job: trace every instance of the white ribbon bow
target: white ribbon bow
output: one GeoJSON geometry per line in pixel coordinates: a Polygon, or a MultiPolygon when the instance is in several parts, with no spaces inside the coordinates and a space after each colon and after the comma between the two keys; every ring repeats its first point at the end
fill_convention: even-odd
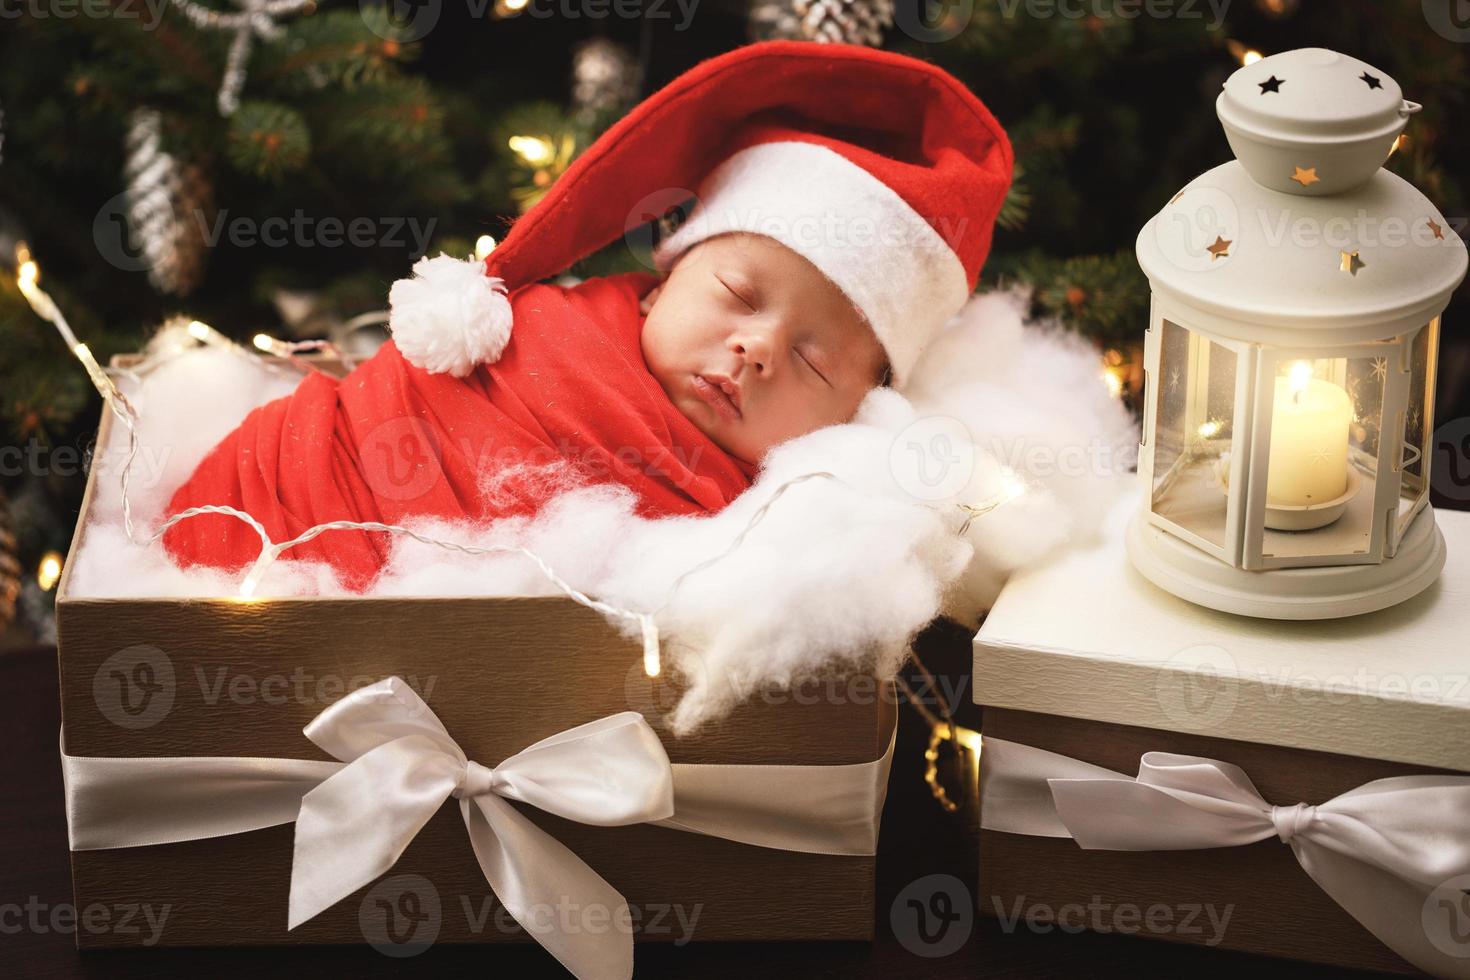
{"type": "Polygon", "coordinates": [[[627,980],[632,971],[632,936],[565,936],[529,929],[524,912],[566,894],[603,902],[623,923],[623,898],[572,853],[521,816],[505,799],[517,799],[585,824],[612,825],[642,822],[768,848],[815,854],[873,856],[897,732],[894,721],[885,753],[869,762],[840,765],[747,765],[670,763],[657,736],[638,713],[626,711],[542,740],[491,769],[469,760],[418,696],[395,676],[351,694],[313,720],[305,734],[340,761],[216,756],[114,757],[73,756],[61,749],[70,845],[74,851],[139,847],[207,839],[297,822],[288,925],[293,928],[390,868],[415,834],[450,795],[458,798],[477,858],[497,896],[539,942],[580,978],[627,980]]]}
{"type": "Polygon", "coordinates": [[[310,740],[346,765],[303,796],[297,816],[289,902],[288,930],[300,925],[390,869],[416,834],[450,796],[457,797],[475,855],[493,892],[517,922],[577,977],[626,979],[633,971],[632,931],[566,932],[535,926],[534,909],[552,906],[564,895],[611,911],[613,923],[630,921],[624,897],[573,853],[506,802],[514,799],[570,820],[597,826],[617,826],[666,819],[674,814],[672,770],[661,742],[639,712],[624,711],[543,739],[490,768],[468,759],[424,701],[399,678],[391,677],[352,692],[322,712],[303,731],[310,740]]]}
{"type": "Polygon", "coordinates": [[[1272,806],[1264,800],[1244,771],[1237,766],[1205,758],[1159,752],[1144,753],[1136,778],[1029,746],[986,737],[982,751],[982,826],[986,829],[1039,836],[1072,837],[1081,848],[1132,851],[1197,849],[1245,845],[1276,836],[1291,847],[1300,865],[1332,899],[1405,960],[1433,975],[1470,978],[1470,959],[1451,955],[1431,941],[1420,915],[1432,892],[1453,877],[1470,873],[1470,777],[1420,775],[1377,779],[1319,805],[1272,806]]]}

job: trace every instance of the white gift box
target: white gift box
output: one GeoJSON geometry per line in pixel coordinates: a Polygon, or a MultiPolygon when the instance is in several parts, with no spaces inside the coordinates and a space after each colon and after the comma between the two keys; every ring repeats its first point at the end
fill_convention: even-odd
{"type": "Polygon", "coordinates": [[[1004,589],[974,642],[974,691],[983,713],[980,909],[1017,928],[1117,931],[1365,968],[1470,976],[1470,618],[1470,512],[1442,512],[1437,516],[1448,545],[1448,564],[1433,587],[1397,607],[1338,620],[1309,622],[1250,619],[1195,606],[1150,584],[1127,561],[1122,535],[1137,502],[1128,479],[1098,544],[1017,576],[1004,589]],[[1077,786],[1056,783],[1090,776],[1126,782],[1128,792],[1070,798],[1077,786]],[[1381,814],[1343,816],[1364,800],[1392,801],[1381,814]]]}

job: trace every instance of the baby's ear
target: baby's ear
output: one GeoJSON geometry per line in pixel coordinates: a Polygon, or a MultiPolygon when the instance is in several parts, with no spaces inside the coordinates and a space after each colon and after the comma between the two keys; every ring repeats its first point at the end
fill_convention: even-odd
{"type": "Polygon", "coordinates": [[[641,299],[640,304],[640,311],[643,315],[647,315],[651,311],[652,307],[661,291],[663,283],[661,282],[641,299]]]}

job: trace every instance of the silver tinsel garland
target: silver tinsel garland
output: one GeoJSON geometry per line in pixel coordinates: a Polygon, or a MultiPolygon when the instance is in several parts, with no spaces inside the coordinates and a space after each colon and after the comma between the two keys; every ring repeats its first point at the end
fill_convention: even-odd
{"type": "Polygon", "coordinates": [[[572,105],[577,122],[590,126],[618,117],[637,101],[642,82],[641,69],[633,55],[620,45],[603,38],[595,38],[579,45],[573,55],[572,105]]]}
{"type": "Polygon", "coordinates": [[[876,46],[882,43],[884,31],[893,25],[895,0],[755,0],[750,9],[748,27],[751,37],[756,40],[791,39],[876,46]]]}
{"type": "Polygon", "coordinates": [[[9,499],[0,487],[0,631],[4,630],[15,614],[22,583],[17,541],[10,512],[9,499]]]}
{"type": "Polygon", "coordinates": [[[153,286],[163,294],[186,295],[197,285],[204,271],[206,246],[205,237],[213,190],[201,167],[181,162],[162,148],[162,115],[156,110],[141,107],[130,114],[125,149],[126,206],[129,226],[153,286]]]}
{"type": "Polygon", "coordinates": [[[277,40],[284,32],[276,18],[304,12],[309,14],[315,10],[316,0],[231,0],[239,9],[239,13],[225,14],[189,0],[172,0],[173,6],[199,30],[234,31],[217,100],[218,110],[222,116],[230,116],[239,108],[241,91],[246,79],[246,65],[256,38],[266,41],[277,40]]]}

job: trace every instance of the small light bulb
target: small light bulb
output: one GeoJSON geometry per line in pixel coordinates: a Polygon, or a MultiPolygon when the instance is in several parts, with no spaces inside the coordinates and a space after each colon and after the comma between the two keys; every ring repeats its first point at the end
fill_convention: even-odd
{"type": "Polygon", "coordinates": [[[270,352],[274,343],[270,337],[262,333],[257,333],[253,338],[253,343],[255,347],[264,352],[270,352]]]}
{"type": "Polygon", "coordinates": [[[483,261],[496,246],[496,241],[491,235],[480,235],[476,242],[474,256],[476,261],[483,261]]]}
{"type": "Polygon", "coordinates": [[[1261,52],[1253,49],[1246,50],[1241,58],[1243,66],[1248,66],[1262,60],[1264,57],[1261,52]]]}
{"type": "Polygon", "coordinates": [[[955,741],[966,749],[978,756],[982,749],[982,734],[978,731],[960,726],[955,726],[955,741]]]}
{"type": "Polygon", "coordinates": [[[43,555],[38,567],[36,575],[36,582],[43,591],[50,591],[59,581],[63,565],[62,555],[55,551],[49,551],[43,555]]]}
{"type": "Polygon", "coordinates": [[[279,552],[274,545],[263,549],[239,586],[238,595],[241,599],[252,599],[268,567],[278,556],[279,552]]]}
{"type": "Polygon", "coordinates": [[[551,161],[554,156],[554,147],[546,140],[538,137],[518,136],[511,136],[508,141],[509,148],[531,166],[543,166],[551,161]]]}
{"type": "Polygon", "coordinates": [[[661,671],[661,662],[659,632],[656,623],[651,615],[643,614],[638,617],[642,628],[644,669],[646,676],[650,678],[657,677],[661,671]]]}
{"type": "Polygon", "coordinates": [[[1026,484],[1018,475],[1009,471],[1003,476],[1003,500],[1008,501],[1013,500],[1023,495],[1026,490],[1026,484]]]}

